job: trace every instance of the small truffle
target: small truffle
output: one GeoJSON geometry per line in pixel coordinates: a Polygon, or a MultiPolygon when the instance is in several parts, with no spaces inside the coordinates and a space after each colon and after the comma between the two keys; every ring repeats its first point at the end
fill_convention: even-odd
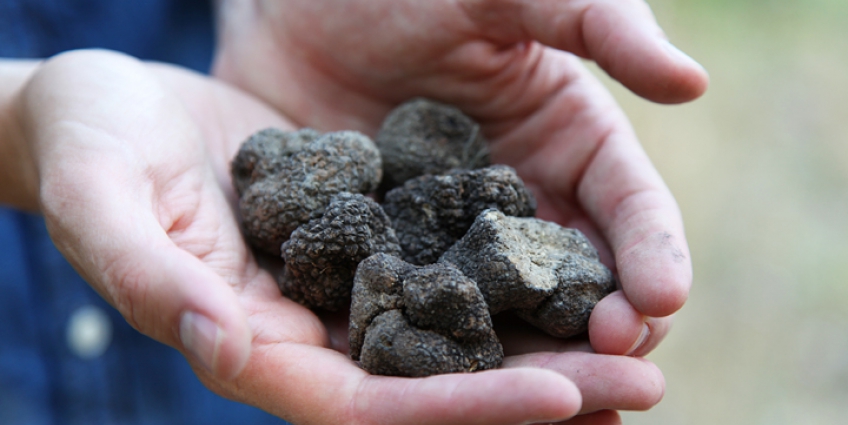
{"type": "Polygon", "coordinates": [[[341,192],[333,197],[322,214],[314,214],[309,222],[297,228],[282,246],[283,256],[286,262],[284,271],[279,280],[280,289],[284,295],[308,307],[336,311],[349,303],[354,274],[360,261],[376,253],[400,254],[400,249],[389,219],[377,203],[363,195],[341,192]]]}
{"type": "Polygon", "coordinates": [[[455,170],[443,175],[424,175],[408,181],[402,186],[394,189],[386,195],[383,207],[391,219],[404,253],[404,260],[420,265],[433,263],[452,245],[464,235],[479,214],[486,209],[497,209],[510,216],[529,217],[535,214],[535,199],[512,168],[504,165],[496,165],[476,170],[455,170]]]}
{"type": "Polygon", "coordinates": [[[312,129],[306,128],[293,132],[285,131],[275,128],[267,128],[252,135],[241,146],[231,165],[231,172],[236,190],[240,197],[248,187],[257,181],[281,172],[284,164],[288,161],[293,154],[301,150],[304,145],[320,137],[320,133],[312,129]]]}
{"type": "Polygon", "coordinates": [[[256,247],[272,254],[279,255],[281,246],[296,228],[310,220],[314,212],[321,214],[333,195],[343,191],[355,193],[367,193],[376,189],[381,177],[381,161],[379,152],[368,137],[352,130],[326,134],[303,145],[302,149],[290,155],[288,160],[279,162],[279,171],[250,185],[241,196],[239,207],[246,238],[256,247]]]}
{"type": "Polygon", "coordinates": [[[385,174],[381,188],[383,192],[400,185],[412,178],[427,174],[441,174],[452,169],[473,169],[489,166],[489,153],[486,141],[483,137],[476,123],[457,108],[425,99],[415,99],[401,105],[390,112],[384,121],[376,137],[375,141],[383,156],[385,174]]]}
{"type": "Polygon", "coordinates": [[[519,316],[551,335],[564,338],[584,332],[587,328],[589,316],[596,303],[615,289],[615,281],[611,272],[599,260],[597,251],[579,230],[564,228],[554,223],[534,218],[509,217],[496,210],[487,210],[480,214],[465,236],[447,251],[438,261],[452,264],[476,282],[488,304],[491,314],[514,308],[519,316]]]}
{"type": "Polygon", "coordinates": [[[469,372],[494,368],[503,361],[503,350],[492,328],[492,322],[482,295],[473,281],[448,264],[434,264],[418,268],[390,255],[376,254],[361,262],[355,277],[351,309],[350,334],[350,351],[352,359],[359,360],[363,368],[373,374],[417,377],[445,373],[469,372]]]}

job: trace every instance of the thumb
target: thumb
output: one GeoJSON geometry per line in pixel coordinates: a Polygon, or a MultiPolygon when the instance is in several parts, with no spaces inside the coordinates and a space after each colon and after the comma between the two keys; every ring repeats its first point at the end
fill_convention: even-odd
{"type": "Polygon", "coordinates": [[[132,327],[155,339],[178,349],[196,366],[200,366],[218,378],[228,380],[237,376],[244,367],[250,355],[252,334],[235,290],[219,275],[199,258],[175,245],[159,225],[148,222],[151,226],[141,225],[137,219],[136,225],[130,227],[130,234],[124,226],[122,235],[116,229],[121,227],[101,223],[94,233],[84,231],[84,227],[76,227],[77,232],[72,236],[54,228],[51,232],[59,247],[92,286],[109,302],[118,309],[132,327]],[[121,235],[111,240],[91,235],[121,235]],[[78,241],[79,245],[69,246],[68,240],[78,241]]]}
{"type": "Polygon", "coordinates": [[[696,99],[706,90],[709,78],[702,66],[668,42],[663,32],[657,24],[648,5],[641,0],[606,1],[602,0],[471,0],[465,2],[468,14],[490,38],[506,43],[512,43],[532,39],[554,48],[564,50],[594,61],[611,76],[639,95],[653,101],[664,103],[677,103],[696,99]]]}
{"type": "Polygon", "coordinates": [[[162,341],[178,348],[192,361],[220,379],[229,380],[237,376],[247,363],[251,349],[252,334],[245,315],[232,288],[218,275],[196,257],[176,247],[155,252],[148,252],[149,258],[140,257],[138,266],[146,265],[153,269],[147,282],[140,282],[136,285],[122,285],[126,291],[123,295],[134,313],[144,318],[144,323],[134,321],[141,331],[156,336],[162,341]],[[150,310],[145,313],[138,310],[150,310]]]}

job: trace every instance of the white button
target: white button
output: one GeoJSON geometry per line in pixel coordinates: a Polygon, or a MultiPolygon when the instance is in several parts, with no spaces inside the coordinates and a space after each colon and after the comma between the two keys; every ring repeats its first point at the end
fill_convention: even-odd
{"type": "Polygon", "coordinates": [[[110,344],[112,336],[112,324],[106,313],[99,308],[92,306],[85,306],[76,310],[71,316],[68,323],[66,336],[69,347],[74,354],[83,359],[93,359],[98,357],[104,353],[110,344]]]}

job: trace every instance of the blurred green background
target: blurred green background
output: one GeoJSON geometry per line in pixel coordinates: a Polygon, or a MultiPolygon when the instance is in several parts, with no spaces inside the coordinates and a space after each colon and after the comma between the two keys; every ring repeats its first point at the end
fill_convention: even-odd
{"type": "Polygon", "coordinates": [[[647,0],[672,42],[704,65],[712,77],[707,95],[693,103],[680,106],[660,106],[641,100],[605,77],[606,82],[628,113],[646,150],[674,193],[683,212],[694,265],[694,284],[689,302],[677,315],[674,330],[650,357],[665,373],[668,388],[664,400],[650,412],[624,413],[626,424],[848,424],[848,0],[647,0]]]}

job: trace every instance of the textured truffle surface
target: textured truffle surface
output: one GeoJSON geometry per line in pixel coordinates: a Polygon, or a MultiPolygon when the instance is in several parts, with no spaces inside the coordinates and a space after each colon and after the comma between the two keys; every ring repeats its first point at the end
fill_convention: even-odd
{"type": "Polygon", "coordinates": [[[587,331],[589,318],[594,307],[602,298],[615,290],[615,282],[609,270],[598,261],[576,254],[564,254],[556,269],[559,285],[553,295],[534,308],[520,309],[516,310],[517,315],[531,324],[553,336],[565,338],[587,331]]]}
{"type": "Polygon", "coordinates": [[[378,315],[386,311],[399,309],[403,308],[403,281],[406,275],[416,267],[394,256],[381,254],[377,254],[361,262],[355,273],[354,284],[352,291],[352,298],[349,331],[350,355],[355,360],[359,359],[367,328],[378,315]]]}
{"type": "Polygon", "coordinates": [[[248,187],[241,196],[239,204],[245,235],[251,244],[271,254],[280,255],[281,246],[296,228],[309,221],[314,212],[320,214],[329,203],[331,197],[339,192],[366,193],[376,189],[382,175],[380,154],[371,140],[362,134],[350,130],[326,134],[308,143],[279,164],[279,172],[257,181],[248,187]]]}
{"type": "Polygon", "coordinates": [[[236,190],[239,196],[244,193],[248,186],[257,181],[281,172],[285,163],[289,161],[292,155],[302,149],[304,145],[320,137],[320,133],[310,128],[305,128],[294,132],[286,131],[275,128],[269,128],[260,131],[249,137],[241,146],[231,165],[231,172],[236,190]]]}
{"type": "Polygon", "coordinates": [[[470,118],[454,107],[425,99],[415,99],[399,106],[389,113],[377,135],[375,141],[383,156],[385,175],[381,189],[388,190],[402,184],[407,180],[425,174],[441,174],[452,169],[473,169],[489,166],[489,153],[486,141],[479,130],[479,126],[470,118]]]}
{"type": "Polygon", "coordinates": [[[449,264],[434,264],[418,268],[390,255],[378,254],[363,261],[356,272],[351,309],[350,340],[351,358],[359,361],[364,369],[373,374],[404,376],[425,376],[444,373],[467,372],[495,368],[503,361],[503,350],[494,332],[486,304],[475,283],[449,264]]]}
{"type": "Polygon", "coordinates": [[[447,251],[438,261],[452,264],[476,282],[487,303],[492,314],[509,309],[515,309],[518,315],[551,335],[565,338],[584,332],[587,328],[589,316],[596,303],[616,288],[613,275],[599,260],[597,252],[585,236],[576,229],[567,229],[553,223],[534,218],[510,217],[497,210],[487,210],[480,214],[465,236],[447,251]]]}
{"type": "Polygon", "coordinates": [[[286,262],[284,272],[278,280],[282,293],[292,299],[310,308],[320,308],[335,311],[349,303],[354,274],[360,261],[376,253],[400,254],[400,249],[389,219],[377,203],[363,195],[343,192],[334,196],[322,214],[314,214],[311,220],[297,228],[282,246],[282,254],[286,262]]]}
{"type": "Polygon", "coordinates": [[[497,165],[475,170],[455,170],[443,175],[425,175],[407,181],[403,186],[393,189],[386,195],[383,206],[393,223],[406,261],[420,265],[433,263],[452,245],[464,235],[479,214],[486,209],[497,209],[511,216],[527,217],[535,214],[535,200],[512,168],[504,165],[497,165]]]}

